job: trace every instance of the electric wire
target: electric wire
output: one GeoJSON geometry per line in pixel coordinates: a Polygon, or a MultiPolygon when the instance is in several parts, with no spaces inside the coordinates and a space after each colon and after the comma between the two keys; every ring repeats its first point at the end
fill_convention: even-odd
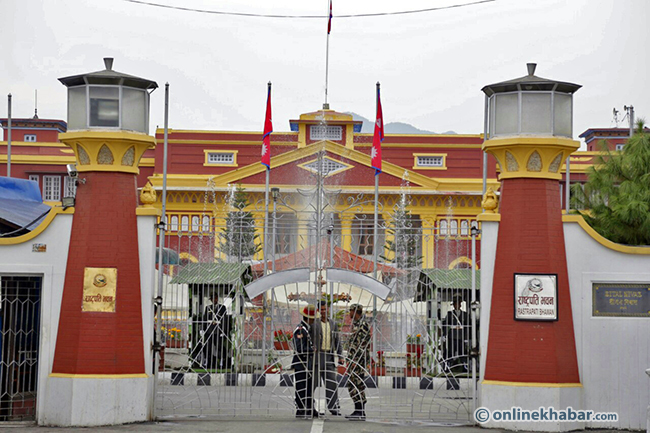
{"type": "MultiPolygon", "coordinates": [[[[139,0],[123,0],[127,2],[149,6],[192,12],[231,16],[238,16],[260,18],[302,19],[323,19],[327,15],[290,15],[268,14],[261,14],[238,12],[217,11],[169,5],[139,0]]],[[[412,14],[437,11],[476,5],[486,3],[494,2],[497,0],[480,0],[468,3],[437,7],[402,11],[359,14],[354,14],[334,15],[333,18],[354,18],[399,15],[412,14]]]]}

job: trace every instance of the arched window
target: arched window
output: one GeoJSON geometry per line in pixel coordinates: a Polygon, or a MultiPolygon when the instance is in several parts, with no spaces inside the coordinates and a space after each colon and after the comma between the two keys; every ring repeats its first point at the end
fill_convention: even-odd
{"type": "Polygon", "coordinates": [[[202,217],[202,230],[206,232],[210,230],[210,217],[206,215],[202,217]]]}
{"type": "Polygon", "coordinates": [[[170,231],[177,231],[178,229],[178,225],[179,219],[178,221],[178,216],[172,216],[171,218],[170,231]]]}
{"type": "Polygon", "coordinates": [[[187,216],[182,216],[181,219],[181,231],[188,231],[189,227],[189,217],[187,216]]]}
{"type": "Polygon", "coordinates": [[[440,220],[439,225],[439,234],[442,236],[446,236],[448,233],[448,221],[446,220],[440,220]]]}
{"type": "Polygon", "coordinates": [[[192,231],[194,232],[198,232],[199,230],[200,220],[199,216],[195,216],[197,215],[191,217],[192,224],[192,231]]]}
{"type": "Polygon", "coordinates": [[[458,221],[454,220],[451,220],[450,223],[450,235],[453,236],[457,236],[458,234],[458,221]]]}
{"type": "Polygon", "coordinates": [[[460,231],[461,236],[468,236],[469,234],[469,222],[466,220],[462,220],[461,223],[461,233],[460,231]]]}

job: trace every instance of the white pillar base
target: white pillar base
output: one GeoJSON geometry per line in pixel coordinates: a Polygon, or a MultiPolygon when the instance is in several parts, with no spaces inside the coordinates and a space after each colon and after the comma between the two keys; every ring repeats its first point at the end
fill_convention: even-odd
{"type": "MultiPolygon", "coordinates": [[[[511,408],[520,408],[524,410],[536,410],[542,407],[546,409],[550,407],[557,411],[566,409],[570,407],[575,411],[582,409],[582,387],[578,383],[574,386],[543,386],[543,384],[511,384],[507,382],[497,384],[481,382],[479,389],[480,406],[489,409],[491,413],[496,410],[512,411],[511,408]]],[[[574,421],[546,421],[540,422],[503,420],[497,421],[491,420],[480,425],[486,428],[495,428],[516,431],[565,432],[573,430],[581,430],[585,429],[586,422],[574,421]]]]}
{"type": "Polygon", "coordinates": [[[145,374],[137,375],[60,375],[52,374],[48,378],[44,394],[40,397],[45,399],[42,412],[38,414],[38,423],[42,425],[63,427],[115,425],[128,423],[150,421],[152,417],[150,406],[152,377],[145,374]]]}

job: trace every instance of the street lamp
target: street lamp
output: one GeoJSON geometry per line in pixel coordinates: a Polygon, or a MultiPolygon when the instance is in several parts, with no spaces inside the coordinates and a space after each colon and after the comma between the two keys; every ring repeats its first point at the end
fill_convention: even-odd
{"type": "Polygon", "coordinates": [[[149,111],[150,93],[158,87],[154,81],[117,72],[112,69],[113,58],[104,58],[105,70],[61,78],[58,80],[68,88],[68,131],[94,129],[113,129],[134,131],[148,134],[149,126],[149,111]]]}
{"type": "Polygon", "coordinates": [[[534,75],[536,63],[527,63],[528,75],[517,79],[502,82],[485,86],[482,90],[488,98],[488,109],[486,113],[488,128],[488,135],[490,139],[498,137],[522,135],[572,137],[572,94],[582,86],[576,84],[545,79],[534,75]]]}

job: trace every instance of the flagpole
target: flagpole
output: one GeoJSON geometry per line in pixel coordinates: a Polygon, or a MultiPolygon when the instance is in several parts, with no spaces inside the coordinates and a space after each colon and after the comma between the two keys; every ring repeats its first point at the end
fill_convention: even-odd
{"type": "MultiPolygon", "coordinates": [[[[379,195],[379,177],[380,171],[376,169],[375,176],[374,203],[374,230],[373,237],[374,269],[374,276],[375,280],[378,280],[378,253],[379,249],[378,242],[378,217],[379,195]]],[[[373,351],[377,350],[376,337],[376,333],[377,297],[373,293],[373,351]]],[[[376,112],[379,112],[380,101],[379,97],[380,91],[380,84],[378,81],[376,84],[377,93],[376,102],[376,112]]],[[[381,127],[383,132],[383,112],[381,118],[381,127]]],[[[377,118],[375,122],[375,128],[376,126],[377,118]]]]}
{"type": "MultiPolygon", "coordinates": [[[[264,231],[263,254],[263,259],[264,263],[263,270],[263,275],[266,276],[268,271],[268,225],[269,203],[270,164],[266,166],[265,187],[265,200],[264,231]]],[[[264,367],[266,360],[266,347],[267,331],[266,316],[268,307],[266,294],[263,295],[263,327],[262,354],[262,366],[264,367]]],[[[267,87],[267,109],[268,109],[272,83],[269,80],[267,87]]],[[[270,156],[270,144],[267,150],[270,156]]],[[[267,119],[265,119],[265,130],[266,126],[267,119]]]]}
{"type": "Polygon", "coordinates": [[[328,101],[328,82],[329,60],[329,41],[331,25],[331,21],[332,15],[331,16],[332,7],[331,0],[328,0],[328,27],[326,43],[326,60],[325,83],[325,102],[323,108],[328,109],[329,108],[328,101]]]}

